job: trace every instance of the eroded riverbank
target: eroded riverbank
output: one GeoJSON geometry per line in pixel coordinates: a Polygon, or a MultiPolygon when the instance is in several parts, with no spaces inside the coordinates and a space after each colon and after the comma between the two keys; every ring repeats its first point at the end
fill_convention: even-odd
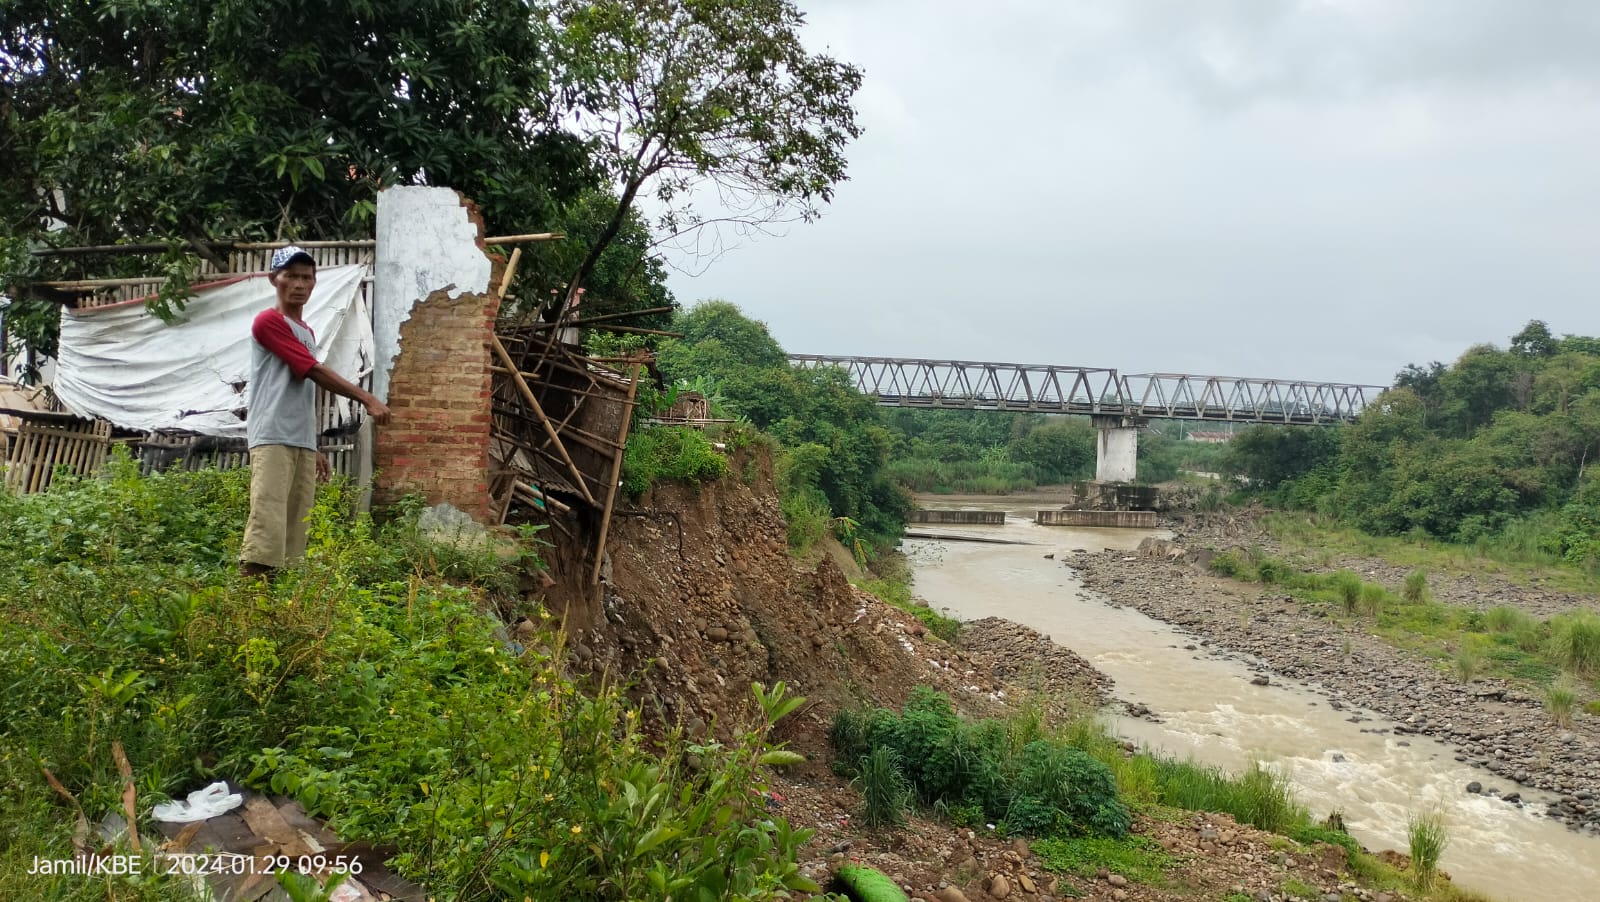
{"type": "MultiPolygon", "coordinates": [[[[1151,619],[1133,607],[1134,595],[1152,596],[1141,603],[1170,616],[1194,606],[1193,587],[1132,579],[1137,561],[1123,561],[1142,535],[1134,533],[1072,533],[1017,523],[995,531],[1041,544],[1030,546],[964,545],[939,542],[906,543],[916,569],[918,594],[967,618],[999,615],[1039,629],[1083,655],[1115,680],[1117,697],[1155,709],[1163,723],[1123,720],[1116,726],[1124,734],[1168,752],[1234,767],[1253,755],[1289,768],[1304,798],[1321,812],[1339,808],[1359,838],[1374,849],[1401,846],[1407,814],[1438,805],[1451,821],[1453,840],[1444,865],[1464,884],[1504,899],[1527,898],[1527,887],[1540,886],[1542,899],[1588,899],[1600,881],[1600,841],[1572,833],[1527,807],[1463,791],[1474,780],[1490,788],[1498,779],[1467,754],[1418,736],[1394,732],[1407,726],[1349,708],[1365,705],[1340,689],[1283,683],[1308,648],[1286,645],[1278,659],[1279,685],[1256,687],[1250,681],[1272,665],[1263,658],[1255,668],[1214,647],[1226,644],[1220,632],[1207,649],[1199,637],[1151,619]],[[1050,552],[1095,571],[1094,580],[1110,588],[1111,602],[1082,588],[1073,570],[1043,556],[1050,552]],[[1107,538],[1122,551],[1070,557],[1072,547],[1099,548],[1107,538]]],[[[1213,604],[1211,618],[1240,623],[1236,609],[1213,604]]],[[[1184,626],[1203,635],[1206,620],[1184,626]]],[[[1528,789],[1528,802],[1545,801],[1528,789]]]]}

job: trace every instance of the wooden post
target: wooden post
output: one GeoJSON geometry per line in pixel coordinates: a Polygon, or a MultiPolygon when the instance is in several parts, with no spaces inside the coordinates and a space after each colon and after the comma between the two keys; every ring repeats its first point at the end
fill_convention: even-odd
{"type": "Polygon", "coordinates": [[[598,586],[610,521],[617,489],[633,412],[635,397],[642,365],[636,361],[632,368],[622,420],[617,439],[618,448],[615,452],[606,489],[606,497],[596,547],[594,564],[591,579],[591,585],[598,586]]]}

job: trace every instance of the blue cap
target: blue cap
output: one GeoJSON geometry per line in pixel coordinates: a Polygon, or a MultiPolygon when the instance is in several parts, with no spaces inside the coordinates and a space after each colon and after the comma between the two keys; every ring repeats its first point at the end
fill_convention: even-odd
{"type": "Polygon", "coordinates": [[[303,248],[296,245],[289,245],[275,251],[271,258],[270,271],[278,272],[295,262],[302,260],[315,266],[315,261],[311,254],[303,248]]]}

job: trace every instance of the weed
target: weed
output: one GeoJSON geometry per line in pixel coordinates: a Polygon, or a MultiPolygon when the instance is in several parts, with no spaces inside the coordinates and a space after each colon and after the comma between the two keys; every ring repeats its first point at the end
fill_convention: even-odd
{"type": "Polygon", "coordinates": [[[1412,864],[1413,878],[1419,888],[1425,890],[1430,887],[1437,872],[1438,865],[1444,850],[1448,844],[1448,833],[1442,812],[1435,810],[1408,818],[1408,841],[1412,864]]]}
{"type": "Polygon", "coordinates": [[[1484,660],[1483,655],[1476,649],[1469,645],[1463,644],[1458,650],[1453,660],[1454,673],[1461,684],[1469,684],[1474,681],[1483,668],[1484,660]]]}
{"type": "Polygon", "coordinates": [[[1593,715],[1600,716],[1600,700],[1593,700],[1584,705],[1584,710],[1593,715]]]}
{"type": "Polygon", "coordinates": [[[655,427],[641,430],[630,437],[624,456],[622,487],[632,497],[638,498],[655,482],[663,480],[679,480],[693,482],[714,480],[726,474],[729,468],[727,457],[716,450],[702,431],[685,427],[655,427]]]}
{"type": "Polygon", "coordinates": [[[1381,585],[1370,583],[1363,583],[1360,590],[1358,606],[1361,614],[1377,619],[1381,615],[1388,593],[1381,585]]]}
{"type": "Polygon", "coordinates": [[[1162,885],[1166,873],[1177,861],[1157,843],[1148,837],[1129,836],[1120,839],[1103,837],[1045,838],[1032,843],[1030,848],[1041,860],[1046,869],[1092,879],[1102,869],[1123,875],[1136,882],[1148,885],[1162,885]]]}
{"type": "Polygon", "coordinates": [[[1322,895],[1319,889],[1295,878],[1290,878],[1283,883],[1281,890],[1284,894],[1307,899],[1313,899],[1318,898],[1322,895]]]}
{"type": "Polygon", "coordinates": [[[1362,581],[1358,575],[1352,571],[1346,570],[1341,570],[1333,575],[1333,586],[1338,596],[1340,603],[1346,614],[1353,615],[1357,612],[1362,592],[1362,581]]]}
{"type": "Polygon", "coordinates": [[[1506,606],[1496,606],[1488,610],[1485,615],[1485,625],[1491,632],[1508,634],[1517,632],[1529,626],[1534,622],[1534,618],[1518,608],[1506,606]]]}
{"type": "Polygon", "coordinates": [[[1403,592],[1403,598],[1409,604],[1421,604],[1429,599],[1429,590],[1426,570],[1418,569],[1409,573],[1404,583],[1403,592]]]}
{"type": "Polygon", "coordinates": [[[1159,760],[1162,803],[1186,809],[1229,813],[1237,820],[1269,831],[1280,832],[1308,820],[1308,814],[1294,799],[1288,777],[1281,772],[1269,769],[1254,761],[1243,775],[1233,778],[1221,769],[1189,762],[1159,760]]]}
{"type": "Polygon", "coordinates": [[[1572,725],[1572,713],[1576,700],[1576,693],[1571,685],[1562,680],[1547,688],[1544,697],[1545,708],[1554,723],[1566,729],[1572,725]]]}
{"type": "Polygon", "coordinates": [[[873,829],[903,825],[911,793],[908,783],[902,771],[899,753],[893,747],[877,746],[861,760],[858,775],[852,783],[862,792],[862,817],[866,826],[873,829]]]}
{"type": "Polygon", "coordinates": [[[1231,551],[1220,554],[1213,558],[1208,566],[1211,571],[1222,576],[1247,581],[1253,581],[1255,577],[1254,568],[1236,553],[1231,551]]]}
{"type": "Polygon", "coordinates": [[[1558,664],[1570,673],[1586,678],[1600,677],[1600,616],[1589,610],[1579,610],[1558,615],[1550,621],[1551,633],[1549,648],[1551,656],[1558,664]]]}
{"type": "Polygon", "coordinates": [[[1342,643],[1342,656],[1345,661],[1349,661],[1352,659],[1354,650],[1353,641],[1350,637],[1345,637],[1342,643]]]}

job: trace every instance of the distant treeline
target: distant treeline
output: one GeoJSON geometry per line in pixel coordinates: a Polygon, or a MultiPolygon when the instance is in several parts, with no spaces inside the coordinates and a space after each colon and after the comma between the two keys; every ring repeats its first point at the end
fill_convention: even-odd
{"type": "Polygon", "coordinates": [[[1494,543],[1527,553],[1600,567],[1600,481],[1594,465],[1600,453],[1600,339],[1572,335],[1556,338],[1543,321],[1532,321],[1504,349],[1488,344],[1473,346],[1452,364],[1409,365],[1397,375],[1395,387],[1377,399],[1354,425],[1336,428],[1252,427],[1231,441],[1219,465],[1224,472],[1246,478],[1250,489],[1285,507],[1319,512],[1377,535],[1417,535],[1465,543],[1494,543]]]}

